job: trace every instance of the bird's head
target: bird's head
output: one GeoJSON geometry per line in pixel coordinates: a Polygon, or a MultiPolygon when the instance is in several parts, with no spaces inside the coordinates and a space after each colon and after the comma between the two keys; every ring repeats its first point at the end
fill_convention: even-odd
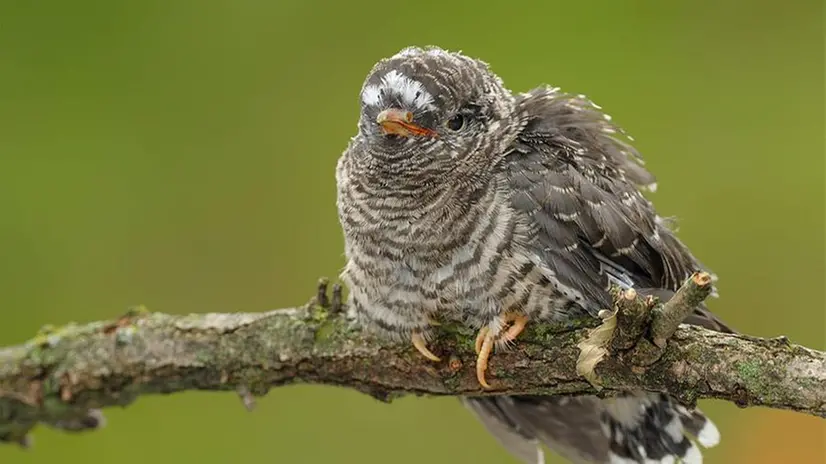
{"type": "Polygon", "coordinates": [[[361,92],[361,111],[358,137],[364,149],[363,154],[386,176],[415,178],[422,182],[448,182],[456,179],[439,178],[446,172],[480,173],[487,166],[492,166],[512,139],[515,99],[485,63],[456,52],[449,52],[436,47],[408,47],[391,57],[379,61],[368,74],[361,92]]]}

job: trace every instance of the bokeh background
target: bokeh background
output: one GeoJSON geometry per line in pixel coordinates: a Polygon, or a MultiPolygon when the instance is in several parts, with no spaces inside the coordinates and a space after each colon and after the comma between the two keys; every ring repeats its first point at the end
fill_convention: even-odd
{"type": "MultiPolygon", "coordinates": [[[[544,82],[593,98],[633,135],[660,183],[654,199],[661,213],[681,219],[681,236],[721,278],[721,297],[712,308],[739,330],[764,337],[782,335],[814,348],[826,349],[824,311],[824,66],[823,3],[818,1],[572,2],[350,2],[224,0],[112,1],[0,1],[0,346],[24,342],[43,324],[111,318],[137,302],[163,312],[254,311],[305,303],[318,276],[336,276],[344,261],[335,209],[334,164],[355,130],[361,81],[375,61],[411,44],[436,44],[483,58],[518,92],[544,82]]],[[[106,430],[74,437],[38,428],[34,450],[0,447],[0,463],[233,463],[514,463],[454,399],[406,398],[388,406],[344,389],[296,386],[274,390],[249,414],[233,394],[190,393],[141,399],[127,409],[109,410],[106,430]]],[[[825,422],[798,414],[703,402],[723,432],[723,444],[705,454],[711,463],[825,462],[825,422]]]]}

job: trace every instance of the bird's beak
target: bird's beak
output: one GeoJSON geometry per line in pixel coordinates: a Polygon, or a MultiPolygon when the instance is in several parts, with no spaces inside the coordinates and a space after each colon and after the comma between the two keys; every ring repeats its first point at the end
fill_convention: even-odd
{"type": "Polygon", "coordinates": [[[379,113],[376,119],[377,123],[381,126],[384,133],[397,135],[407,137],[412,136],[428,136],[433,137],[437,135],[434,131],[412,123],[413,115],[411,112],[393,108],[383,110],[379,113]]]}

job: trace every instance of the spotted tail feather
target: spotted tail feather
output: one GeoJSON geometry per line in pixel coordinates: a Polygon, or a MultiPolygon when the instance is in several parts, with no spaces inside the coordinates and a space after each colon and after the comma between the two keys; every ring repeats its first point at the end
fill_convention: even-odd
{"type": "Polygon", "coordinates": [[[601,415],[601,427],[609,442],[608,462],[614,464],[666,464],[680,462],[687,464],[698,464],[703,462],[703,457],[697,443],[704,447],[713,447],[719,442],[720,436],[716,427],[698,408],[692,411],[676,403],[664,394],[645,394],[605,400],[605,408],[601,415]]]}
{"type": "Polygon", "coordinates": [[[701,463],[703,458],[698,444],[705,448],[715,446],[721,437],[715,425],[699,410],[690,410],[676,403],[665,395],[645,393],[609,399],[601,399],[593,396],[561,397],[524,396],[463,398],[463,403],[477,415],[484,426],[511,454],[525,464],[540,464],[545,461],[540,447],[544,445],[570,462],[578,464],[660,464],[675,463],[694,464],[701,463]]]}

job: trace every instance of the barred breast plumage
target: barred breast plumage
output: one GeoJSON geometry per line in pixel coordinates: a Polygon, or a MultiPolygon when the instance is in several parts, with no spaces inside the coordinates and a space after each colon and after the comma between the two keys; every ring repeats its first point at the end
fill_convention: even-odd
{"type": "MultiPolygon", "coordinates": [[[[429,335],[431,316],[463,321],[478,328],[496,318],[503,308],[518,307],[527,314],[562,307],[572,300],[556,290],[537,264],[538,257],[525,246],[532,231],[525,218],[510,205],[504,177],[500,175],[476,193],[475,201],[460,211],[440,210],[438,196],[414,219],[402,202],[366,196],[358,178],[342,181],[343,225],[352,232],[345,249],[349,259],[343,276],[350,289],[351,309],[371,327],[390,335],[408,338],[415,329],[429,335]]],[[[342,177],[349,177],[347,162],[343,160],[340,170],[342,177]]]]}
{"type": "MultiPolygon", "coordinates": [[[[426,347],[436,318],[460,321],[478,329],[476,371],[481,386],[488,387],[484,372],[494,345],[513,341],[530,320],[562,319],[595,314],[610,304],[609,285],[614,283],[667,298],[700,263],[676,237],[640,190],[653,187],[654,177],[639,164],[640,157],[609,118],[585,98],[542,87],[516,97],[482,61],[433,47],[425,49],[410,47],[374,66],[362,87],[359,131],[339,160],[336,172],[339,216],[344,232],[347,263],[341,277],[349,288],[348,310],[362,325],[382,335],[410,341],[424,356],[437,362],[440,358],[426,347]]],[[[704,445],[716,445],[717,429],[698,411],[683,408],[666,396],[639,392],[610,402],[596,398],[496,397],[466,398],[462,400],[503,445],[526,463],[542,462],[541,442],[576,462],[671,462],[678,457],[696,463],[701,457],[693,439],[704,445]]],[[[726,331],[731,330],[702,307],[687,321],[726,331]]]]}

